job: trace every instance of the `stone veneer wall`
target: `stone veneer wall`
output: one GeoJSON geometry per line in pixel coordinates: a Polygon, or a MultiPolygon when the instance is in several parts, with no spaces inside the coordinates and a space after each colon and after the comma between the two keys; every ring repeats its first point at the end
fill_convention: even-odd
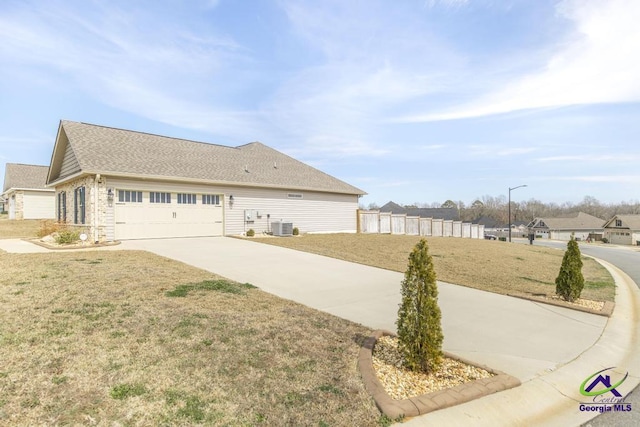
{"type": "Polygon", "coordinates": [[[14,192],[13,193],[11,197],[15,194],[15,219],[18,220],[23,220],[24,218],[24,191],[18,190],[14,192]]]}
{"type": "Polygon", "coordinates": [[[102,177],[98,182],[97,195],[95,185],[95,175],[78,178],[79,179],[55,187],[56,193],[56,219],[58,211],[58,194],[64,190],[66,193],[66,217],[64,221],[69,227],[76,228],[87,234],[90,241],[94,241],[94,223],[97,223],[98,237],[98,241],[102,241],[106,240],[106,227],[105,220],[107,208],[107,191],[106,178],[102,177]],[[74,224],[75,189],[82,186],[85,186],[85,224],[74,224]],[[94,207],[97,200],[97,221],[94,221],[95,212],[94,207]]]}

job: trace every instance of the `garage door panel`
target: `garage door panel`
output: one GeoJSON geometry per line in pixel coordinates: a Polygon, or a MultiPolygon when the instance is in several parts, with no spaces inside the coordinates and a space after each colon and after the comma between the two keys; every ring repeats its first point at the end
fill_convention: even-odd
{"type": "Polygon", "coordinates": [[[223,234],[223,210],[221,206],[196,204],[179,204],[175,203],[169,204],[151,204],[146,201],[141,203],[116,203],[115,210],[115,218],[116,240],[127,239],[214,236],[219,236],[223,234]]]}

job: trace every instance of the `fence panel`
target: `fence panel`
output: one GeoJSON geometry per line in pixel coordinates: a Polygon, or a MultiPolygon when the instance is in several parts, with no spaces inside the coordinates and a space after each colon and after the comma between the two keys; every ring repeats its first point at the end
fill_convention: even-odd
{"type": "Polygon", "coordinates": [[[379,222],[379,212],[366,212],[360,211],[360,233],[380,233],[379,222]]]}
{"type": "Polygon", "coordinates": [[[420,235],[423,236],[431,236],[432,234],[432,219],[430,218],[420,218],[420,235]]]}
{"type": "Polygon", "coordinates": [[[405,234],[406,224],[406,215],[402,214],[398,214],[396,215],[392,214],[391,217],[391,233],[394,234],[405,234]]]}
{"type": "Polygon", "coordinates": [[[454,221],[453,224],[453,237],[458,237],[458,238],[462,237],[462,222],[460,221],[454,221]]]}
{"type": "Polygon", "coordinates": [[[406,234],[409,235],[419,235],[420,233],[420,218],[418,217],[406,217],[406,234]]]}
{"type": "Polygon", "coordinates": [[[443,235],[443,220],[441,219],[432,219],[432,236],[437,237],[442,237],[443,235]]]}
{"type": "Polygon", "coordinates": [[[391,214],[389,213],[383,213],[381,212],[379,217],[380,219],[379,225],[380,233],[383,234],[390,234],[391,232],[391,214]]]}
{"type": "Polygon", "coordinates": [[[359,211],[360,233],[401,234],[440,237],[452,237],[482,239],[484,238],[484,225],[474,224],[458,221],[428,218],[413,217],[409,217],[404,214],[394,214],[376,211],[359,211]]]}

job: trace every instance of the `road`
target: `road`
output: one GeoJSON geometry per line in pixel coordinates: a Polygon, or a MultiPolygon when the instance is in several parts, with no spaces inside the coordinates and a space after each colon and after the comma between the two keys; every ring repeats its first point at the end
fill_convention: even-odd
{"type": "MultiPolygon", "coordinates": [[[[607,246],[596,244],[592,245],[585,243],[580,243],[580,249],[583,254],[596,257],[615,265],[625,272],[635,281],[636,285],[640,286],[640,248],[634,247],[607,246]]],[[[584,424],[583,427],[625,427],[635,425],[640,427],[640,386],[633,389],[624,401],[632,404],[633,410],[630,412],[611,412],[605,413],[584,424]]],[[[566,248],[566,243],[554,241],[536,240],[533,245],[550,247],[562,249],[566,248]]],[[[513,240],[518,243],[529,244],[528,240],[522,239],[513,240]]]]}

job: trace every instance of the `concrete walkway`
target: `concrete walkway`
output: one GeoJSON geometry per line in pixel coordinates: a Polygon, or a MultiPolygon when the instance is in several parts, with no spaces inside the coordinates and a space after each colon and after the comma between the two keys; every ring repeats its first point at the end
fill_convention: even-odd
{"type": "MultiPolygon", "coordinates": [[[[439,303],[443,313],[444,349],[478,363],[484,364],[519,378],[523,384],[519,387],[415,418],[402,425],[420,426],[435,425],[463,426],[472,425],[490,426],[503,425],[579,425],[594,417],[598,413],[579,411],[579,403],[590,400],[579,394],[579,386],[585,378],[597,371],[614,366],[630,375],[619,391],[626,393],[640,382],[640,291],[631,279],[615,267],[606,264],[618,284],[616,307],[610,319],[603,317],[439,282],[439,303]]],[[[237,281],[251,283],[266,291],[371,327],[394,330],[400,296],[401,274],[292,250],[231,238],[194,238],[162,240],[128,241],[116,248],[145,250],[205,269],[237,281]]],[[[26,252],[26,246],[0,239],[0,250],[26,252]]],[[[43,249],[33,245],[37,252],[43,249]]]]}

